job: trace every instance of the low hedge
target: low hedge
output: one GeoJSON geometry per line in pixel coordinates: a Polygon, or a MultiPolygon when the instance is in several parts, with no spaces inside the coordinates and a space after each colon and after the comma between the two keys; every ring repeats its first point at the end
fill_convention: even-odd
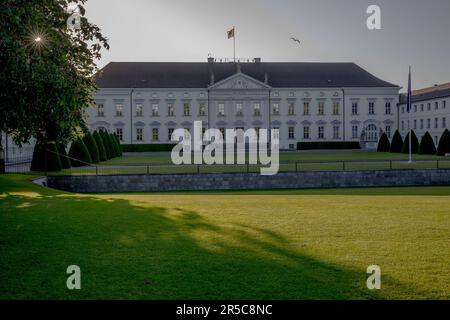
{"type": "Polygon", "coordinates": [[[121,144],[121,148],[123,152],[163,152],[172,151],[172,150],[176,144],[121,144]]]}
{"type": "Polygon", "coordinates": [[[361,148],[359,142],[353,141],[339,141],[335,142],[325,141],[321,141],[319,142],[298,142],[297,146],[297,150],[308,150],[329,149],[359,149],[361,148]]]}

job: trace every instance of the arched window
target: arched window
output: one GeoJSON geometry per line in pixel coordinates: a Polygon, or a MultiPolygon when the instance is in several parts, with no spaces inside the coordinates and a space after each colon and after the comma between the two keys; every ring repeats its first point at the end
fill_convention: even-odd
{"type": "Polygon", "coordinates": [[[367,127],[366,132],[366,137],[367,141],[377,141],[378,139],[378,133],[376,125],[372,124],[369,124],[367,127]]]}

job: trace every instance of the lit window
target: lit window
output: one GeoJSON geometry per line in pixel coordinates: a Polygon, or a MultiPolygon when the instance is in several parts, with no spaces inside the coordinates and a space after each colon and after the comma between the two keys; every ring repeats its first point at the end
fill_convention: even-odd
{"type": "Polygon", "coordinates": [[[309,115],[309,102],[304,102],[303,107],[303,114],[305,115],[309,115]]]}
{"type": "Polygon", "coordinates": [[[106,116],[104,114],[104,104],[100,103],[102,104],[98,104],[97,107],[97,115],[98,117],[102,117],[106,116]]]}
{"type": "Polygon", "coordinates": [[[159,105],[157,104],[152,104],[152,116],[154,117],[158,117],[159,115],[159,105]]]}
{"type": "Polygon", "coordinates": [[[324,102],[319,102],[318,105],[318,115],[324,115],[324,102]]]}
{"type": "Polygon", "coordinates": [[[116,116],[118,117],[122,117],[123,115],[123,104],[116,104],[116,116]]]}
{"type": "Polygon", "coordinates": [[[143,105],[141,104],[136,104],[136,117],[143,117],[143,105]]]}
{"type": "Polygon", "coordinates": [[[294,103],[290,102],[288,104],[288,115],[294,115],[295,113],[295,108],[294,103]]]}

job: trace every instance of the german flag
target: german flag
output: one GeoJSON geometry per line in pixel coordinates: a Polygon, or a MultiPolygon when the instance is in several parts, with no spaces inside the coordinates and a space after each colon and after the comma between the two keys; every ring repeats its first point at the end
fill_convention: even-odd
{"type": "Polygon", "coordinates": [[[235,27],[232,28],[232,29],[227,32],[227,35],[228,39],[234,38],[235,36],[235,27]]]}

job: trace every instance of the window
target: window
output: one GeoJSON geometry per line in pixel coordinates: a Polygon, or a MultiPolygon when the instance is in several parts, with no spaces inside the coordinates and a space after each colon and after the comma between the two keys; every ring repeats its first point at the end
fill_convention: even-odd
{"type": "Polygon", "coordinates": [[[430,129],[431,127],[431,119],[427,119],[427,128],[430,129]]]}
{"type": "Polygon", "coordinates": [[[318,139],[324,139],[324,128],[323,126],[319,126],[318,129],[318,139]]]}
{"type": "Polygon", "coordinates": [[[98,117],[102,117],[106,116],[104,114],[104,104],[102,103],[100,104],[98,104],[97,107],[97,115],[98,117]]]}
{"type": "Polygon", "coordinates": [[[167,113],[169,117],[171,117],[175,116],[174,108],[174,104],[172,103],[168,103],[167,106],[167,113]]]}
{"type": "Polygon", "coordinates": [[[424,110],[424,106],[425,105],[421,104],[420,111],[423,112],[424,110]]]}
{"type": "Polygon", "coordinates": [[[174,128],[168,128],[168,140],[172,140],[172,136],[174,131],[174,128]]]}
{"type": "Polygon", "coordinates": [[[417,120],[414,120],[414,130],[418,129],[417,128],[417,120]]]}
{"type": "Polygon", "coordinates": [[[318,115],[324,115],[324,102],[319,102],[318,105],[318,115]]]}
{"type": "Polygon", "coordinates": [[[136,104],[136,117],[143,117],[143,105],[139,103],[140,104],[136,104]]]}
{"type": "Polygon", "coordinates": [[[378,134],[376,125],[372,124],[370,124],[367,126],[366,135],[367,135],[366,137],[368,141],[377,141],[378,139],[378,134]]]}
{"type": "Polygon", "coordinates": [[[307,126],[306,125],[303,129],[303,138],[305,139],[309,139],[310,137],[310,128],[307,126]]]}
{"type": "Polygon", "coordinates": [[[339,139],[339,135],[340,127],[338,126],[333,126],[333,139],[339,139]]]}
{"type": "Polygon", "coordinates": [[[295,128],[293,127],[289,127],[288,130],[288,138],[291,139],[295,139],[295,128]]]}
{"type": "Polygon", "coordinates": [[[304,115],[308,115],[310,114],[309,107],[309,102],[304,102],[303,109],[303,113],[304,115]]]}
{"type": "Polygon", "coordinates": [[[242,103],[237,103],[236,106],[236,116],[243,116],[243,108],[242,103]]]}
{"type": "Polygon", "coordinates": [[[445,109],[446,107],[446,101],[445,100],[443,101],[442,102],[443,107],[441,108],[445,109]]]}
{"type": "Polygon", "coordinates": [[[373,102],[369,102],[369,113],[370,115],[374,115],[375,113],[375,103],[373,102]]]}
{"type": "Polygon", "coordinates": [[[119,140],[119,141],[123,141],[123,128],[116,128],[116,134],[119,140]]]}
{"type": "Polygon", "coordinates": [[[405,129],[404,121],[402,119],[401,124],[401,130],[404,131],[405,129]]]}
{"type": "Polygon", "coordinates": [[[358,137],[358,126],[354,125],[353,127],[352,125],[352,137],[353,139],[357,139],[358,137]]]}
{"type": "Polygon", "coordinates": [[[424,120],[422,119],[420,119],[420,129],[423,129],[424,127],[424,120]]]}
{"type": "Polygon", "coordinates": [[[225,107],[224,103],[219,103],[218,106],[218,115],[221,116],[225,116],[225,107]]]}
{"type": "Polygon", "coordinates": [[[358,113],[358,104],[357,102],[353,102],[352,105],[352,115],[357,115],[358,113]]]}
{"type": "Polygon", "coordinates": [[[295,113],[294,103],[293,102],[289,102],[288,105],[288,115],[294,115],[295,113]]]}
{"type": "Polygon", "coordinates": [[[438,118],[433,119],[435,120],[434,123],[434,128],[438,128],[438,118]]]}
{"type": "Polygon", "coordinates": [[[435,105],[435,110],[438,110],[439,108],[439,104],[436,100],[435,105]]]}
{"type": "Polygon", "coordinates": [[[389,138],[391,138],[391,126],[389,125],[388,124],[385,128],[386,134],[388,137],[389,138]]]}
{"type": "Polygon", "coordinates": [[[430,111],[431,109],[431,103],[428,103],[427,106],[427,110],[430,111]]]}
{"type": "Polygon", "coordinates": [[[206,116],[206,104],[204,103],[200,103],[199,106],[199,116],[206,116]]]}
{"type": "Polygon", "coordinates": [[[118,117],[122,117],[123,115],[123,104],[116,104],[116,116],[118,117]]]}
{"type": "Polygon", "coordinates": [[[273,135],[274,139],[275,139],[279,140],[280,136],[280,131],[279,127],[275,127],[271,130],[273,130],[273,135]]]}
{"type": "Polygon", "coordinates": [[[255,103],[254,106],[254,116],[260,116],[261,114],[261,107],[260,103],[255,103]]]}
{"type": "Polygon", "coordinates": [[[278,103],[274,103],[272,107],[272,108],[273,115],[278,115],[280,114],[279,109],[279,105],[278,103]]]}
{"type": "Polygon", "coordinates": [[[418,110],[417,105],[414,105],[414,112],[417,112],[418,110]]]}
{"type": "Polygon", "coordinates": [[[339,102],[333,102],[333,115],[339,115],[339,102]]]}
{"type": "Polygon", "coordinates": [[[143,141],[143,128],[136,128],[136,140],[139,141],[143,141]]]}
{"type": "Polygon", "coordinates": [[[159,105],[155,103],[156,104],[152,104],[152,116],[154,117],[158,117],[159,115],[159,105]]]}
{"type": "Polygon", "coordinates": [[[445,130],[446,126],[446,119],[444,116],[442,119],[442,128],[444,128],[445,130]]]}
{"type": "Polygon", "coordinates": [[[157,128],[153,128],[152,131],[152,140],[154,141],[158,141],[159,139],[159,129],[157,128]]]}
{"type": "Polygon", "coordinates": [[[386,115],[390,115],[391,113],[391,102],[386,102],[385,105],[385,113],[386,115]]]}
{"type": "Polygon", "coordinates": [[[190,103],[183,103],[183,115],[186,116],[190,116],[190,103]]]}

